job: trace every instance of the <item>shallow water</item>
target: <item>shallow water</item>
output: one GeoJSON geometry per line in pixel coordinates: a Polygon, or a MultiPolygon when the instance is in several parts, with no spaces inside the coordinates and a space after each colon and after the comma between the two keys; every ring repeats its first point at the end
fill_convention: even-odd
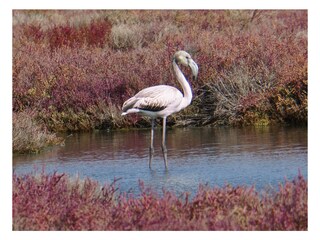
{"type": "Polygon", "coordinates": [[[72,176],[77,175],[81,178],[88,177],[97,180],[102,184],[111,182],[116,178],[120,178],[117,183],[121,191],[131,191],[135,193],[139,192],[138,180],[143,180],[145,184],[160,193],[163,188],[174,191],[178,194],[185,192],[195,193],[198,188],[199,184],[208,184],[212,186],[224,186],[225,184],[255,186],[258,190],[271,187],[277,188],[278,184],[286,179],[290,180],[297,176],[299,172],[307,179],[307,128],[264,127],[260,128],[202,128],[168,129],[167,134],[168,162],[168,171],[165,171],[161,148],[161,130],[159,126],[155,132],[155,153],[151,171],[148,166],[148,147],[150,140],[150,133],[149,129],[142,130],[98,131],[91,133],[74,134],[66,139],[65,146],[51,148],[40,154],[20,155],[15,155],[13,159],[13,169],[16,174],[22,174],[32,172],[41,172],[42,168],[47,172],[65,172],[72,176]]]}

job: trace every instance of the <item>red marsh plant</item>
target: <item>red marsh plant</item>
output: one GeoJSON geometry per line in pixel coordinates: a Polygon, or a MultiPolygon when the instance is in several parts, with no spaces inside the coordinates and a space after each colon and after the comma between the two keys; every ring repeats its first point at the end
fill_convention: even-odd
{"type": "Polygon", "coordinates": [[[62,173],[43,174],[37,175],[13,175],[13,230],[307,230],[307,181],[300,175],[293,180],[279,185],[278,191],[266,193],[259,193],[252,187],[233,187],[229,185],[222,187],[216,187],[200,186],[195,196],[191,198],[189,193],[185,193],[178,197],[173,193],[164,190],[162,194],[157,194],[149,188],[144,187],[143,181],[139,183],[141,191],[138,196],[125,192],[119,193],[116,181],[109,185],[100,186],[97,182],[89,179],[82,180],[71,178],[62,173]]]}
{"type": "Polygon", "coordinates": [[[191,83],[194,93],[194,101],[190,107],[169,119],[170,124],[185,125],[200,125],[209,124],[240,125],[286,123],[307,123],[307,11],[213,11],[209,10],[199,11],[18,11],[13,11],[13,111],[17,112],[33,108],[51,131],[74,131],[105,127],[113,128],[144,125],[146,121],[132,117],[124,121],[119,117],[123,101],[141,89],[152,85],[161,84],[177,85],[171,67],[172,56],[176,50],[184,49],[191,53],[200,68],[198,81],[191,83]],[[102,119],[103,112],[113,112],[112,118],[102,119]]]}
{"type": "Polygon", "coordinates": [[[74,47],[80,47],[86,45],[90,47],[103,47],[106,42],[106,38],[110,35],[112,24],[106,18],[105,20],[93,21],[87,26],[75,27],[68,24],[65,26],[55,26],[51,29],[47,30],[44,34],[47,36],[50,48],[53,50],[56,48],[60,48],[65,46],[74,47]]]}

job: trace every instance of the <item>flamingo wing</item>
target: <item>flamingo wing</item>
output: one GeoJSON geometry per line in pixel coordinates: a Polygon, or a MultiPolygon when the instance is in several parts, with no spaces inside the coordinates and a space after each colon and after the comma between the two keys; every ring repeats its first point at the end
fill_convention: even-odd
{"type": "Polygon", "coordinates": [[[157,86],[149,87],[144,89],[139,92],[133,97],[129,99],[123,104],[122,111],[125,112],[130,109],[135,108],[133,109],[145,110],[155,112],[160,111],[170,106],[174,105],[178,106],[183,98],[182,93],[177,89],[173,87],[165,85],[159,85],[157,86]]]}

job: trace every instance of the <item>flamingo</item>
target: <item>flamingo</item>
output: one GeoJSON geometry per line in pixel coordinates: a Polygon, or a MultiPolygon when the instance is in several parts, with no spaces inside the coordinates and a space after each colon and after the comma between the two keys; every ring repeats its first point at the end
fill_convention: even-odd
{"type": "Polygon", "coordinates": [[[136,95],[125,101],[122,107],[122,116],[133,113],[136,113],[141,115],[151,117],[151,138],[149,152],[149,166],[150,170],[154,152],[154,148],[153,144],[154,136],[155,118],[163,118],[162,137],[162,151],[164,159],[165,169],[168,170],[166,139],[166,118],[170,115],[179,111],[187,107],[191,103],[192,95],[191,87],[179,67],[178,64],[191,68],[193,79],[196,79],[198,74],[198,66],[188,52],[180,50],[175,53],[172,62],[174,73],[183,90],[183,93],[174,87],[166,85],[159,85],[146,88],[138,92],[136,95]]]}

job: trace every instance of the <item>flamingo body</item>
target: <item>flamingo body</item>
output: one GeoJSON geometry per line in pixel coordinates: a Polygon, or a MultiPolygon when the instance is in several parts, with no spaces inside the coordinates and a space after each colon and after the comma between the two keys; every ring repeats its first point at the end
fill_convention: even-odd
{"type": "Polygon", "coordinates": [[[133,97],[127,100],[123,105],[123,111],[124,111],[123,115],[130,113],[137,113],[153,118],[162,117],[160,118],[166,117],[170,115],[175,112],[180,111],[180,106],[183,98],[183,94],[177,89],[173,87],[165,85],[159,85],[157,86],[149,87],[144,89],[139,92],[133,97]]]}

